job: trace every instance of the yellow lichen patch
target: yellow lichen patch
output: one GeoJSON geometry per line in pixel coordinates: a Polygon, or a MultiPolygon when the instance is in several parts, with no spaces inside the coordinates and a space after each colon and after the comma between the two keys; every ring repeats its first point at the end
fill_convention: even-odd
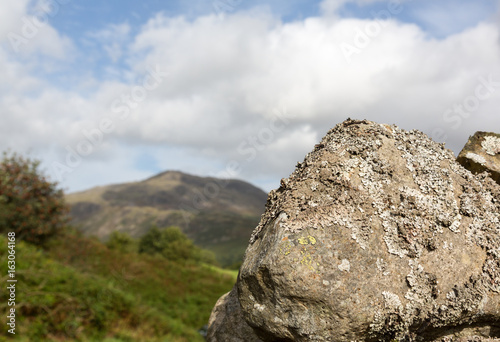
{"type": "Polygon", "coordinates": [[[302,237],[298,238],[298,240],[299,244],[304,245],[310,244],[314,245],[316,242],[316,238],[310,235],[306,237],[302,237]]]}
{"type": "MultiPolygon", "coordinates": [[[[300,246],[301,244],[300,253],[302,255],[297,258],[293,258],[293,262],[299,262],[310,270],[315,272],[319,274],[320,273],[317,269],[319,263],[314,259],[315,247],[309,246],[307,245],[315,245],[317,241],[315,237],[309,235],[307,236],[300,237],[296,240],[300,246]]],[[[287,256],[291,253],[294,247],[299,247],[295,244],[286,237],[282,239],[280,244],[279,249],[280,254],[287,256]]]]}
{"type": "Polygon", "coordinates": [[[303,256],[302,261],[301,259],[300,263],[308,267],[309,269],[314,270],[313,264],[313,260],[311,254],[307,251],[301,251],[301,253],[303,256]]]}
{"type": "Polygon", "coordinates": [[[299,244],[304,245],[305,245],[309,244],[309,240],[308,237],[300,237],[298,240],[299,244]]]}
{"type": "Polygon", "coordinates": [[[319,275],[319,271],[315,268],[320,265],[318,264],[320,263],[315,262],[310,252],[305,249],[301,250],[302,258],[300,262],[301,264],[305,266],[310,270],[318,273],[319,275]]]}
{"type": "Polygon", "coordinates": [[[287,255],[291,253],[291,248],[293,247],[293,243],[291,241],[285,240],[280,245],[280,253],[284,255],[287,255]]]}

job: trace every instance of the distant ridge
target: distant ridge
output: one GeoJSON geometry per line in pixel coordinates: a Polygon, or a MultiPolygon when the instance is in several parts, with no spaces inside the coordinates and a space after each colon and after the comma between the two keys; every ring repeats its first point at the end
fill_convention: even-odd
{"type": "Polygon", "coordinates": [[[160,227],[174,225],[178,226],[199,246],[214,251],[219,261],[224,265],[228,265],[241,259],[251,233],[258,223],[263,212],[267,196],[264,191],[246,182],[235,179],[223,179],[212,177],[200,177],[177,171],[165,171],[142,181],[98,187],[65,196],[71,207],[71,215],[74,224],[87,235],[93,235],[104,240],[114,231],[126,232],[137,238],[144,234],[155,224],[160,227]]]}

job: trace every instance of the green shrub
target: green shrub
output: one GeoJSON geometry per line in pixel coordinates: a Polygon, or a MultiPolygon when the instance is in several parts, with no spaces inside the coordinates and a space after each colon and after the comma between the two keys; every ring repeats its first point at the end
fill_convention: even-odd
{"type": "Polygon", "coordinates": [[[185,261],[189,260],[194,261],[212,264],[216,264],[215,256],[212,252],[201,249],[195,246],[193,242],[177,227],[172,226],[162,229],[154,226],[139,240],[139,252],[142,253],[153,254],[151,255],[158,254],[169,260],[176,261],[185,261]]]}
{"type": "Polygon", "coordinates": [[[119,251],[123,253],[132,253],[138,251],[138,245],[137,241],[128,234],[123,232],[114,231],[110,236],[106,244],[108,248],[113,249],[119,251]]]}
{"type": "Polygon", "coordinates": [[[202,263],[214,265],[218,265],[218,264],[215,253],[211,251],[204,249],[198,249],[198,251],[196,254],[196,259],[202,263]]]}
{"type": "Polygon", "coordinates": [[[62,190],[57,188],[57,184],[47,181],[39,170],[39,162],[25,158],[15,153],[4,153],[0,165],[0,230],[3,234],[8,231],[16,233],[16,239],[21,239],[36,244],[42,244],[49,238],[60,232],[68,222],[68,207],[65,203],[62,190]]]}
{"type": "Polygon", "coordinates": [[[148,233],[145,234],[141,239],[139,243],[139,253],[160,254],[169,260],[177,261],[194,259],[197,251],[192,241],[187,238],[178,227],[168,227],[161,230],[155,226],[153,226],[148,233]]]}
{"type": "Polygon", "coordinates": [[[144,235],[143,235],[139,242],[139,253],[144,253],[153,255],[157,253],[161,253],[162,250],[165,246],[163,241],[161,240],[162,236],[161,232],[158,227],[154,226],[144,235]]]}

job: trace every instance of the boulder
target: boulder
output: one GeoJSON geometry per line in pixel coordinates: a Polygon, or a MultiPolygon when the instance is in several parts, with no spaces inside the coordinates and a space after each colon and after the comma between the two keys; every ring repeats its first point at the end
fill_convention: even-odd
{"type": "Polygon", "coordinates": [[[472,136],[471,136],[457,158],[457,161],[463,166],[475,174],[487,171],[494,180],[500,185],[500,134],[485,132],[477,132],[472,136]]]}
{"type": "Polygon", "coordinates": [[[216,342],[262,342],[255,334],[250,326],[248,326],[243,317],[238,299],[237,290],[236,285],[232,290],[221,297],[217,302],[213,310],[209,319],[209,328],[207,334],[207,341],[216,342]]]}
{"type": "Polygon", "coordinates": [[[483,336],[479,336],[459,337],[448,336],[439,340],[439,342],[500,342],[500,339],[494,338],[488,338],[483,336]]]}
{"type": "MultiPolygon", "coordinates": [[[[331,130],[287,179],[282,179],[280,189],[271,191],[261,221],[253,233],[237,281],[237,290],[230,293],[232,311],[225,308],[226,320],[242,319],[262,341],[486,341],[500,338],[500,186],[484,174],[474,175],[456,162],[453,153],[416,130],[406,131],[394,126],[348,119],[331,130]],[[239,306],[235,301],[234,294],[238,294],[239,306]]],[[[218,334],[238,334],[235,322],[210,326],[218,334]]],[[[233,341],[255,341],[254,337],[238,339],[233,341]]]]}

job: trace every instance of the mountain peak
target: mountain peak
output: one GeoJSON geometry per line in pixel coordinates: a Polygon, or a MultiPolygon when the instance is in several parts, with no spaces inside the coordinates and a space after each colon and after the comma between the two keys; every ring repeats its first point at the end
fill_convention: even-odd
{"type": "Polygon", "coordinates": [[[189,174],[176,170],[166,170],[168,171],[164,171],[152,176],[143,181],[144,182],[148,181],[152,179],[159,178],[178,179],[182,176],[186,175],[190,175],[189,174]]]}

